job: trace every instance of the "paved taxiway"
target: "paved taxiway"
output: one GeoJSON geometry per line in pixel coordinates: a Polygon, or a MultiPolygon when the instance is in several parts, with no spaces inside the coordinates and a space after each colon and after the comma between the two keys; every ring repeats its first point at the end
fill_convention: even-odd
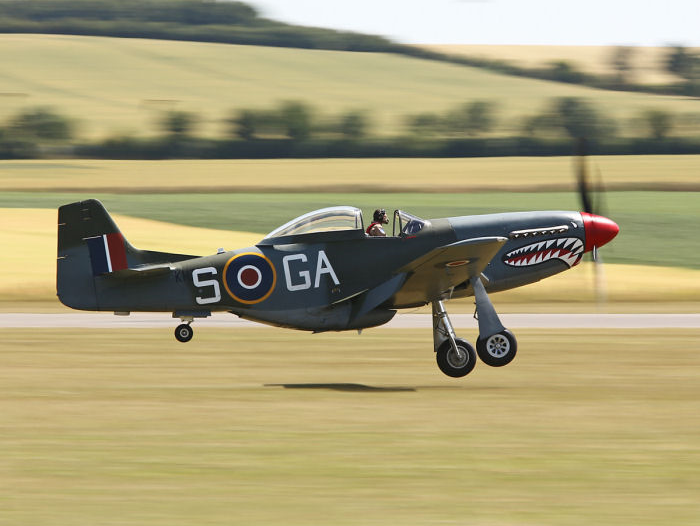
{"type": "MultiPolygon", "coordinates": [[[[500,318],[505,326],[511,329],[528,328],[576,328],[621,329],[686,328],[700,329],[700,314],[501,314],[500,318]]],[[[132,328],[173,328],[180,321],[171,317],[166,313],[134,313],[128,316],[116,316],[111,313],[68,313],[62,314],[0,313],[0,328],[102,328],[109,329],[132,328]]],[[[195,321],[196,326],[203,327],[260,328],[264,325],[240,319],[227,313],[215,313],[212,317],[195,321]]],[[[431,316],[427,314],[397,314],[394,319],[382,327],[391,328],[432,328],[431,316]]],[[[471,314],[450,314],[450,318],[455,328],[477,328],[477,323],[471,314]]]]}

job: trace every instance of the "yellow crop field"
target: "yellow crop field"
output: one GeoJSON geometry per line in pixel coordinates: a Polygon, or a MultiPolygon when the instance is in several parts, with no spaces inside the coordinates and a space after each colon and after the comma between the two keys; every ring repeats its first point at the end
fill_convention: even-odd
{"type": "MultiPolygon", "coordinates": [[[[15,301],[49,300],[55,297],[57,211],[44,209],[0,209],[0,244],[2,248],[2,272],[0,278],[0,300],[15,301]]],[[[114,215],[114,219],[129,242],[137,248],[160,251],[198,255],[215,254],[219,247],[229,250],[253,245],[261,239],[261,234],[242,232],[222,231],[168,224],[150,220],[114,215]]]]}
{"type": "MultiPolygon", "coordinates": [[[[567,61],[581,71],[598,75],[615,75],[611,59],[616,48],[609,46],[556,46],[534,45],[423,45],[419,47],[451,55],[462,55],[476,58],[506,61],[524,67],[545,67],[555,61],[567,61]]],[[[666,71],[664,63],[669,47],[654,47],[636,46],[632,48],[630,77],[633,82],[644,84],[666,84],[678,82],[682,80],[666,71]]],[[[699,48],[689,48],[691,52],[697,52],[699,48]]]]}
{"type": "MultiPolygon", "coordinates": [[[[157,161],[61,160],[0,161],[0,187],[7,191],[74,191],[92,190],[126,192],[211,191],[316,191],[431,192],[469,191],[484,189],[573,189],[573,160],[569,157],[503,157],[497,158],[414,159],[320,159],[298,160],[179,160],[157,161]]],[[[589,163],[593,171],[603,173],[607,189],[623,187],[630,190],[666,185],[697,189],[700,182],[700,155],[652,156],[590,156],[589,163]]]]}
{"type": "MultiPolygon", "coordinates": [[[[0,299],[9,306],[18,301],[50,301],[55,297],[56,211],[44,209],[0,209],[0,244],[3,248],[2,269],[0,276],[0,299]]],[[[608,301],[640,303],[697,302],[700,297],[700,270],[632,265],[609,264],[604,267],[604,290],[608,301]],[[663,289],[649,286],[651,276],[663,276],[663,289]]],[[[215,254],[219,246],[228,250],[250,246],[262,239],[260,234],[189,227],[155,221],[115,215],[115,220],[125,236],[136,248],[197,255],[215,254]]],[[[583,262],[581,266],[539,283],[511,291],[495,294],[495,303],[594,303],[599,299],[595,294],[595,277],[590,263],[583,262]]],[[[469,311],[472,300],[463,300],[464,308],[469,311]]]]}
{"type": "Polygon", "coordinates": [[[621,120],[621,132],[634,131],[630,120],[646,108],[657,108],[676,113],[694,112],[697,101],[689,98],[595,90],[584,87],[501,75],[474,68],[386,54],[341,52],[203,43],[52,35],[2,34],[0,38],[0,70],[4,72],[0,95],[0,122],[28,107],[49,106],[74,119],[80,136],[92,139],[123,134],[146,137],[159,133],[158,121],[164,111],[175,109],[193,112],[199,116],[198,133],[207,136],[222,136],[226,129],[225,120],[233,109],[270,107],[279,101],[293,99],[310,102],[323,115],[335,115],[346,110],[364,110],[371,118],[378,136],[404,132],[403,116],[420,112],[442,112],[463,102],[478,99],[498,102],[500,126],[496,133],[509,133],[519,128],[521,117],[540,112],[551,97],[570,96],[589,98],[607,115],[621,120]]]}

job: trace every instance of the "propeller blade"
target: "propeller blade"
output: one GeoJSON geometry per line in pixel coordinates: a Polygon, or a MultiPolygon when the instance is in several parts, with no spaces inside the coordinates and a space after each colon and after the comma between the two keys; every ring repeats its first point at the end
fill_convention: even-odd
{"type": "Polygon", "coordinates": [[[576,157],[576,173],[577,185],[583,211],[589,213],[594,213],[590,190],[586,158],[586,138],[578,138],[576,145],[577,154],[576,157]]]}
{"type": "MultiPolygon", "coordinates": [[[[576,173],[577,185],[582,208],[585,213],[606,216],[605,190],[600,169],[596,168],[595,187],[592,191],[587,158],[587,140],[582,137],[576,140],[576,173]]],[[[597,303],[601,304],[607,301],[607,290],[602,258],[598,246],[593,244],[591,252],[593,264],[595,294],[597,303]]],[[[607,242],[606,235],[615,235],[617,230],[613,233],[613,229],[609,226],[607,234],[600,233],[601,239],[597,240],[603,244],[607,242]]]]}
{"type": "Polygon", "coordinates": [[[607,282],[605,278],[605,273],[602,259],[599,254],[597,258],[594,262],[594,282],[596,301],[599,304],[604,304],[607,300],[607,282]]]}
{"type": "Polygon", "coordinates": [[[607,205],[606,192],[603,181],[601,169],[596,165],[596,176],[595,195],[594,210],[597,215],[607,216],[607,205]]]}

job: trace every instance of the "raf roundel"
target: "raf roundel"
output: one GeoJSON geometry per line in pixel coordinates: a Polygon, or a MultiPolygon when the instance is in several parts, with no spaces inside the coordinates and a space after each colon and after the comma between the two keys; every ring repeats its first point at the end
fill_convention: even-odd
{"type": "Polygon", "coordinates": [[[261,302],[268,298],[274,289],[276,281],[276,271],[270,260],[262,254],[254,252],[247,252],[232,257],[226,264],[224,270],[224,284],[227,291],[234,300],[246,304],[253,304],[261,302]]]}

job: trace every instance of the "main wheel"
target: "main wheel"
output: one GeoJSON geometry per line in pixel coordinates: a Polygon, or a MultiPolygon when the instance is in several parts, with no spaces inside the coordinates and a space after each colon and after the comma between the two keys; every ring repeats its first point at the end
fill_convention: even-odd
{"type": "Polygon", "coordinates": [[[479,358],[488,365],[494,367],[498,367],[505,366],[513,360],[517,351],[517,342],[513,334],[509,330],[505,329],[501,332],[490,336],[484,339],[480,338],[477,340],[476,347],[479,358]]]}
{"type": "Polygon", "coordinates": [[[187,342],[191,340],[193,336],[193,330],[190,325],[186,324],[180,324],[175,330],[175,336],[178,341],[183,343],[187,342]]]}
{"type": "Polygon", "coordinates": [[[437,364],[441,371],[448,376],[456,378],[465,376],[472,371],[476,363],[476,354],[473,347],[465,340],[456,337],[455,341],[457,345],[457,352],[453,348],[449,339],[444,341],[437,350],[436,355],[437,364]]]}

